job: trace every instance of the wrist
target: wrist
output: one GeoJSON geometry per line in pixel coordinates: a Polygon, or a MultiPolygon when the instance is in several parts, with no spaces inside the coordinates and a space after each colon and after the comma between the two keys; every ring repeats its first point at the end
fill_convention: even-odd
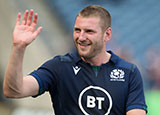
{"type": "Polygon", "coordinates": [[[20,51],[25,51],[25,50],[27,46],[23,44],[17,44],[13,43],[12,48],[20,51]]]}

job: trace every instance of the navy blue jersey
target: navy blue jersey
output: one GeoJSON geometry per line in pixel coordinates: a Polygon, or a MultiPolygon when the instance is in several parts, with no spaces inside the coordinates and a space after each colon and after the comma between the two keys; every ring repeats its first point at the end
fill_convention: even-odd
{"type": "Polygon", "coordinates": [[[108,63],[100,65],[99,71],[95,73],[93,67],[89,63],[85,63],[80,57],[77,53],[73,53],[62,56],[57,56],[43,64],[43,65],[36,70],[30,74],[36,78],[40,86],[39,93],[37,96],[42,94],[46,91],[49,91],[53,103],[53,107],[56,115],[115,115],[125,115],[128,110],[135,109],[142,109],[146,110],[146,106],[144,96],[143,85],[141,76],[139,71],[135,65],[127,62],[114,54],[112,51],[107,51],[112,55],[108,63]]]}

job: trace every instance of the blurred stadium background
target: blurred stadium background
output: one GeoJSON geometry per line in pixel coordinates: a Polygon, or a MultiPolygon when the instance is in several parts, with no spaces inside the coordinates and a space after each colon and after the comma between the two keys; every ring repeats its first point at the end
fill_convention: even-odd
{"type": "Polygon", "coordinates": [[[148,107],[148,115],[157,115],[158,110],[160,106],[160,74],[159,70],[160,60],[160,12],[160,0],[78,0],[80,1],[74,0],[0,0],[0,56],[0,114],[5,115],[51,115],[53,111],[49,95],[47,93],[37,98],[13,99],[6,99],[3,95],[2,87],[4,76],[5,71],[9,58],[12,45],[12,33],[15,25],[16,17],[18,12],[24,13],[25,9],[33,9],[39,14],[39,18],[38,25],[43,26],[43,30],[36,40],[29,46],[26,52],[24,59],[24,74],[27,74],[38,67],[45,61],[49,59],[58,54],[64,54],[73,50],[74,50],[74,44],[73,46],[72,36],[74,21],[77,14],[81,9],[88,5],[95,4],[100,5],[106,8],[111,13],[112,19],[112,23],[113,35],[112,39],[106,46],[107,49],[110,49],[115,52],[122,57],[134,63],[138,66],[141,71],[144,81],[145,93],[147,101],[148,107]]]}

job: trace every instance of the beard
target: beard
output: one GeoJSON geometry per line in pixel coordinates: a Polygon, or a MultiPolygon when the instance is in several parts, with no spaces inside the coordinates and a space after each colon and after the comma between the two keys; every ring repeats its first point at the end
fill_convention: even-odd
{"type": "Polygon", "coordinates": [[[74,42],[78,52],[80,56],[81,57],[82,57],[86,60],[92,59],[98,55],[102,50],[104,46],[104,44],[102,40],[98,41],[95,41],[93,42],[89,40],[87,41],[80,42],[77,40],[74,42]],[[80,45],[84,45],[85,47],[86,48],[81,48],[80,45]]]}

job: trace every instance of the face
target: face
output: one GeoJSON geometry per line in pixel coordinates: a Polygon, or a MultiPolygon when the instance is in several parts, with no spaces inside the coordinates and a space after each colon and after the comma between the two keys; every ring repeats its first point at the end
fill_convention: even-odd
{"type": "Polygon", "coordinates": [[[100,19],[96,17],[89,17],[85,18],[85,17],[78,16],[76,19],[75,24],[73,36],[74,38],[74,42],[80,56],[86,59],[90,59],[96,56],[103,51],[105,51],[105,36],[106,36],[105,32],[102,32],[102,29],[100,25],[100,19]]]}

